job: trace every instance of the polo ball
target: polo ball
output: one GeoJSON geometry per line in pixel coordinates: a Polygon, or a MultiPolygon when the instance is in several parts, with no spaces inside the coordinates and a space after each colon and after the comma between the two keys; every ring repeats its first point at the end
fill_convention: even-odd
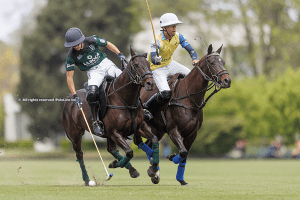
{"type": "Polygon", "coordinates": [[[89,180],[89,186],[95,186],[96,185],[95,181],[91,180],[90,182],[89,180]]]}

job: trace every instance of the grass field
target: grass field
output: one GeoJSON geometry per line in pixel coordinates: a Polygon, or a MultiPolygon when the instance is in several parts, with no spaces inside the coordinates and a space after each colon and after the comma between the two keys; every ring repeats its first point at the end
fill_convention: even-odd
{"type": "MultiPolygon", "coordinates": [[[[124,200],[129,199],[133,200],[138,199],[179,199],[183,200],[204,199],[300,199],[300,162],[296,160],[229,160],[223,159],[217,160],[189,159],[186,168],[185,179],[191,186],[180,186],[175,178],[177,169],[177,165],[173,164],[167,160],[161,159],[161,182],[157,185],[153,185],[146,172],[149,165],[146,159],[134,159],[132,162],[133,166],[138,169],[141,175],[136,179],[131,179],[126,169],[109,169],[109,173],[115,173],[111,181],[105,182],[105,172],[100,159],[86,159],[85,162],[90,178],[98,183],[96,187],[84,187],[78,162],[68,159],[59,159],[31,160],[23,159],[4,160],[0,158],[0,200],[13,199],[20,199],[24,200],[31,199],[53,199],[57,200],[64,199],[112,199],[110,200],[120,199],[124,200]]],[[[114,159],[105,159],[107,165],[114,159]]]]}

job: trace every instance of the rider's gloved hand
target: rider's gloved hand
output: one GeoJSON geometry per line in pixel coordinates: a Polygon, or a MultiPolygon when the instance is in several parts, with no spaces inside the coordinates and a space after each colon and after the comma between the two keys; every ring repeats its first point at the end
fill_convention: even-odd
{"type": "Polygon", "coordinates": [[[124,61],[126,57],[121,53],[118,54],[118,55],[121,61],[124,61]]]}
{"type": "Polygon", "coordinates": [[[80,110],[82,103],[82,102],[78,96],[76,95],[78,94],[74,94],[72,97],[72,99],[75,99],[75,103],[78,107],[80,110]]]}
{"type": "Polygon", "coordinates": [[[192,63],[195,67],[196,65],[196,64],[200,61],[196,59],[192,61],[192,63]]]}
{"type": "Polygon", "coordinates": [[[160,56],[155,56],[155,63],[156,65],[160,65],[162,60],[162,57],[160,56]]]}

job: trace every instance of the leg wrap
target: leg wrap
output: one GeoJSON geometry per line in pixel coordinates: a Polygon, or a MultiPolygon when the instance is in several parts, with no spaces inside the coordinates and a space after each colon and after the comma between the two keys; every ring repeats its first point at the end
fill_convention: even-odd
{"type": "Polygon", "coordinates": [[[177,174],[176,175],[176,179],[177,181],[181,181],[184,180],[184,174],[186,162],[180,162],[178,166],[177,174]]]}
{"type": "Polygon", "coordinates": [[[79,162],[82,173],[82,177],[84,181],[87,180],[89,180],[89,177],[85,168],[84,161],[82,160],[78,160],[78,159],[75,161],[79,162]]]}
{"type": "Polygon", "coordinates": [[[126,164],[128,164],[131,159],[132,158],[129,158],[126,156],[122,158],[118,163],[118,165],[122,168],[126,166],[126,164]]]}
{"type": "MultiPolygon", "coordinates": [[[[119,152],[120,151],[116,150],[115,151],[113,154],[114,157],[119,161],[123,159],[123,156],[119,154],[119,152]]],[[[131,164],[129,161],[124,167],[127,169],[129,169],[131,165],[131,164]]]]}
{"type": "Polygon", "coordinates": [[[178,155],[173,158],[173,162],[176,164],[180,163],[186,158],[182,158],[180,155],[178,155]]]}
{"type": "Polygon", "coordinates": [[[151,157],[153,153],[153,150],[144,143],[142,141],[138,146],[138,148],[143,150],[147,155],[150,162],[151,157]]]}
{"type": "Polygon", "coordinates": [[[152,156],[153,160],[152,160],[154,164],[158,164],[159,162],[159,143],[157,142],[156,144],[155,142],[152,146],[153,152],[152,156]]]}

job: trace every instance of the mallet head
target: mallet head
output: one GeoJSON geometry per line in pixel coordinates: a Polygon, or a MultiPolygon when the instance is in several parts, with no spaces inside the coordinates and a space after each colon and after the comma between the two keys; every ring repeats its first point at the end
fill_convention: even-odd
{"type": "Polygon", "coordinates": [[[105,180],[108,181],[112,178],[113,174],[114,173],[110,173],[105,180]]]}

